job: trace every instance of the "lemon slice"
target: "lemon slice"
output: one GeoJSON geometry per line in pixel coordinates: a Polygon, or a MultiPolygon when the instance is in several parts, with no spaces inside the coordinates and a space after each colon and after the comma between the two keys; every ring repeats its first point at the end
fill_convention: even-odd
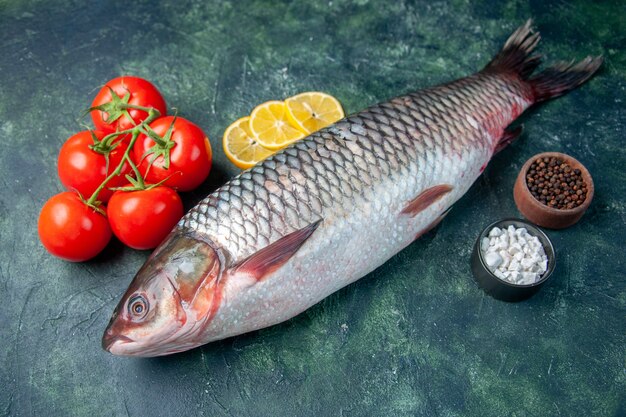
{"type": "Polygon", "coordinates": [[[250,117],[246,116],[232,123],[225,131],[223,137],[223,148],[226,155],[231,162],[241,169],[248,169],[255,165],[259,162],[273,154],[274,152],[261,146],[254,137],[249,126],[250,117]]]}
{"type": "Polygon", "coordinates": [[[261,146],[271,150],[278,150],[304,137],[305,134],[290,124],[288,118],[286,106],[283,101],[268,101],[256,107],[252,112],[250,118],[250,130],[261,146]]]}
{"type": "Polygon", "coordinates": [[[292,97],[285,100],[290,123],[295,126],[305,134],[309,134],[321,129],[345,117],[342,107],[338,100],[327,94],[320,92],[305,92],[292,97]]]}

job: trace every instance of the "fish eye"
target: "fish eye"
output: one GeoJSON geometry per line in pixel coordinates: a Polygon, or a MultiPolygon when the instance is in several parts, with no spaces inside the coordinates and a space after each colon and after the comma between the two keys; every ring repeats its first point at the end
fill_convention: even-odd
{"type": "Polygon", "coordinates": [[[129,301],[128,306],[128,311],[130,316],[137,319],[140,319],[144,317],[148,311],[149,307],[148,302],[143,295],[137,295],[132,297],[129,301]]]}

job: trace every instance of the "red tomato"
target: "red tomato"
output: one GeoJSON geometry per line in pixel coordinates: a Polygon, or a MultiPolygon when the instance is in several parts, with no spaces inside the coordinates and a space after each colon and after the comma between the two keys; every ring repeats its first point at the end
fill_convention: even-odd
{"type": "MultiPolygon", "coordinates": [[[[82,131],[71,137],[65,142],[60,151],[58,161],[58,174],[63,185],[69,190],[76,190],[87,200],[104,180],[120,163],[127,148],[127,143],[121,142],[110,152],[109,157],[108,172],[104,155],[89,148],[93,143],[90,131],[82,131]]],[[[123,166],[121,174],[112,178],[107,184],[106,188],[99,193],[98,197],[100,201],[107,202],[114,192],[107,187],[118,187],[127,183],[124,175],[133,172],[126,162],[123,166]]],[[[102,139],[106,134],[100,131],[93,132],[98,139],[102,139]]]]}
{"type": "MultiPolygon", "coordinates": [[[[130,94],[127,104],[136,105],[146,107],[154,107],[162,115],[166,115],[166,104],[161,94],[157,88],[147,80],[138,77],[126,76],[122,76],[111,80],[105,84],[98,93],[92,103],[92,107],[99,106],[112,101],[110,89],[114,91],[119,98],[123,100],[126,95],[130,94]]],[[[109,113],[95,109],[91,114],[96,129],[107,132],[111,132],[129,129],[144,120],[148,117],[148,113],[144,111],[136,109],[127,109],[132,119],[131,121],[126,115],[120,114],[113,114],[114,121],[108,121],[109,113]]]]}
{"type": "Polygon", "coordinates": [[[183,207],[181,199],[173,189],[166,187],[161,186],[150,189],[134,191],[116,191],[108,204],[108,215],[113,233],[125,244],[131,248],[144,250],[154,248],[160,244],[170,232],[183,215],[183,207]]]}
{"type": "Polygon", "coordinates": [[[40,239],[45,248],[53,255],[66,260],[74,262],[84,261],[92,258],[104,249],[111,237],[111,230],[106,217],[85,204],[80,199],[77,194],[70,192],[64,192],[51,197],[44,205],[39,216],[38,231],[40,239]]]}
{"type": "Polygon", "coordinates": [[[165,169],[165,161],[163,155],[158,156],[149,168],[152,155],[147,156],[141,160],[147,151],[156,144],[149,136],[140,135],[135,143],[133,150],[141,173],[146,174],[145,178],[148,183],[158,183],[168,178],[163,184],[181,191],[189,191],[199,186],[207,177],[210,171],[212,163],[212,152],[208,138],[202,130],[195,124],[181,117],[166,116],[155,120],[150,126],[159,136],[164,137],[175,118],[175,120],[171,136],[174,145],[170,150],[170,164],[169,169],[165,169]]]}

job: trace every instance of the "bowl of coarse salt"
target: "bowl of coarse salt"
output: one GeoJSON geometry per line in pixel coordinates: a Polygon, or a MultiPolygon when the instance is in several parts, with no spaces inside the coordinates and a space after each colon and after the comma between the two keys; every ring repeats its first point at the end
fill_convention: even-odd
{"type": "Polygon", "coordinates": [[[493,223],[484,229],[475,243],[471,259],[471,266],[474,277],[480,286],[489,294],[495,298],[506,301],[518,301],[526,299],[536,293],[539,289],[550,277],[555,267],[556,261],[554,249],[548,237],[537,227],[520,219],[505,219],[493,223]]]}

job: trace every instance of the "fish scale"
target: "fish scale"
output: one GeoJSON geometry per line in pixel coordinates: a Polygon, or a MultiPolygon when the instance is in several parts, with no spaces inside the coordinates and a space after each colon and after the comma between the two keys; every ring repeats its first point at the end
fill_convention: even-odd
{"type": "MultiPolygon", "coordinates": [[[[439,87],[395,98],[385,103],[378,104],[315,133],[267,159],[257,166],[241,174],[210,195],[184,217],[179,224],[183,228],[201,232],[225,250],[235,264],[277,240],[318,220],[345,216],[362,203],[383,200],[407,201],[428,187],[443,182],[442,171],[447,166],[441,162],[456,156],[461,167],[480,166],[488,160],[499,136],[489,132],[502,130],[518,115],[511,112],[515,102],[521,111],[531,103],[523,97],[524,89],[515,94],[501,86],[513,83],[505,77],[480,74],[439,87]],[[406,187],[391,187],[396,191],[393,195],[382,192],[390,183],[406,182],[406,187]],[[244,225],[243,218],[251,220],[244,225]]],[[[476,175],[468,175],[454,187],[465,190],[475,179],[476,175]]],[[[323,222],[315,234],[333,233],[330,227],[327,232],[323,222]]]]}
{"type": "Polygon", "coordinates": [[[333,292],[366,275],[436,225],[479,176],[495,152],[502,149],[521,133],[521,129],[506,130],[507,126],[532,104],[562,95],[588,80],[600,66],[603,59],[589,57],[576,64],[558,64],[530,77],[539,64],[539,57],[531,54],[540,37],[530,29],[530,20],[512,35],[503,48],[481,72],[453,82],[401,96],[358,112],[293,144],[226,183],[188,212],[138,273],[116,309],[103,338],[103,348],[120,355],[155,356],[181,351],[209,342],[276,324],[299,314],[333,292]],[[133,317],[131,303],[140,303],[144,317],[133,317]]]}

